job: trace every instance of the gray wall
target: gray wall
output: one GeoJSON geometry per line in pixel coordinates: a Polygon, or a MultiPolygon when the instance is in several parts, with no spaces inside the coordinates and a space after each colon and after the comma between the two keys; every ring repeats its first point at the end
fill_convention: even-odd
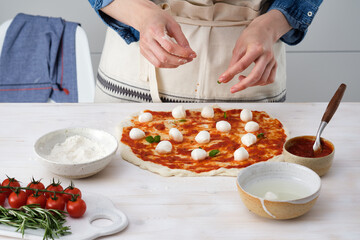
{"type": "MultiPolygon", "coordinates": [[[[360,0],[324,0],[316,17],[304,41],[296,46],[287,46],[288,89],[287,102],[293,102],[328,101],[340,83],[344,82],[349,86],[343,100],[360,102],[360,77],[358,73],[360,69],[360,13],[360,0]]],[[[100,59],[106,28],[102,21],[97,16],[91,8],[87,0],[0,0],[0,23],[12,18],[19,12],[64,18],[69,21],[79,22],[88,34],[93,66],[95,74],[100,59]]]]}
{"type": "Polygon", "coordinates": [[[311,26],[305,39],[298,46],[287,46],[288,94],[288,101],[296,102],[301,101],[328,101],[341,82],[347,83],[348,87],[344,97],[344,101],[360,101],[360,77],[358,73],[360,69],[360,1],[356,0],[324,0],[311,26]]]}

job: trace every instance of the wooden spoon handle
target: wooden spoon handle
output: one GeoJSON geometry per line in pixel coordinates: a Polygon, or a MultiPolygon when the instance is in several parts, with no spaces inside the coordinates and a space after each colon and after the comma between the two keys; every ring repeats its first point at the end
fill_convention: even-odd
{"type": "Polygon", "coordinates": [[[343,96],[346,89],[346,85],[345,84],[341,84],[330,101],[322,118],[322,122],[323,121],[328,123],[330,121],[337,109],[343,96]]]}

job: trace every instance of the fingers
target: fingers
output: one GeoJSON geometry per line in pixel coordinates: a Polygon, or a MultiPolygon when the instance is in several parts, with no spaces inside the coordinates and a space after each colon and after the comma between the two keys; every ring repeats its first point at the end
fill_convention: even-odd
{"type": "Polygon", "coordinates": [[[274,61],[273,61],[269,63],[264,72],[263,75],[259,81],[254,85],[251,86],[254,86],[256,85],[263,86],[273,83],[275,80],[276,71],[277,67],[277,63],[274,61]]]}
{"type": "Polygon", "coordinates": [[[179,24],[177,23],[169,23],[167,29],[167,31],[165,29],[165,34],[172,36],[174,36],[173,37],[179,45],[189,50],[190,50],[190,55],[193,54],[197,55],[196,54],[191,48],[188,41],[183,33],[179,24]],[[166,32],[168,31],[168,33],[166,32]]]}
{"type": "Polygon", "coordinates": [[[140,38],[140,46],[141,52],[155,67],[162,68],[169,68],[177,67],[184,64],[192,61],[196,54],[189,46],[189,44],[182,32],[180,26],[176,23],[171,29],[171,33],[166,31],[164,25],[158,25],[153,27],[148,31],[143,32],[140,38]],[[181,44],[177,43],[181,41],[181,44]],[[172,35],[173,33],[177,36],[172,35]]]}
{"type": "Polygon", "coordinates": [[[162,48],[170,54],[174,55],[175,56],[184,58],[191,59],[196,57],[196,53],[191,49],[188,42],[182,32],[179,26],[176,31],[174,31],[174,29],[168,33],[164,28],[164,31],[160,34],[158,34],[154,36],[155,40],[159,43],[162,48]]]}
{"type": "Polygon", "coordinates": [[[244,56],[246,52],[244,51],[241,52],[233,53],[229,66],[229,68],[231,67],[237,62],[244,56]]]}
{"type": "Polygon", "coordinates": [[[256,60],[261,54],[256,48],[249,48],[244,55],[244,56],[231,66],[220,76],[219,81],[225,83],[233,79],[233,78],[236,74],[240,73],[250,66],[250,64],[256,60]]]}
{"type": "Polygon", "coordinates": [[[268,78],[273,67],[275,63],[275,61],[269,61],[271,62],[265,61],[263,61],[260,67],[260,63],[259,61],[258,68],[254,68],[252,72],[249,74],[247,79],[248,83],[247,85],[248,87],[260,85],[266,85],[268,78]]]}
{"type": "Polygon", "coordinates": [[[277,69],[277,64],[275,61],[275,64],[271,70],[270,75],[269,75],[267,83],[264,85],[270,84],[275,82],[275,80],[277,69]]]}
{"type": "Polygon", "coordinates": [[[178,66],[182,65],[193,60],[192,58],[184,58],[173,55],[169,53],[163,48],[159,45],[159,43],[154,40],[153,41],[151,44],[152,48],[147,50],[152,52],[152,53],[159,61],[160,62],[152,63],[155,67],[161,68],[167,66],[167,65],[178,66]]]}
{"type": "Polygon", "coordinates": [[[242,46],[240,39],[238,39],[232,53],[232,57],[230,62],[229,67],[233,66],[236,62],[237,62],[245,55],[246,51],[246,47],[242,46]]]}
{"type": "Polygon", "coordinates": [[[245,89],[249,87],[256,86],[262,86],[270,84],[274,82],[276,73],[277,64],[275,60],[270,61],[264,68],[264,61],[266,64],[266,61],[262,59],[262,61],[258,61],[255,65],[254,69],[251,72],[247,77],[242,75],[238,78],[240,82],[231,87],[230,92],[233,93],[244,90],[245,89]]]}
{"type": "Polygon", "coordinates": [[[173,65],[168,63],[164,63],[159,60],[153,53],[152,51],[142,48],[140,48],[140,53],[152,64],[156,67],[159,68],[176,68],[180,65],[173,65]]]}
{"type": "Polygon", "coordinates": [[[246,78],[241,80],[240,82],[233,86],[230,90],[232,93],[243,90],[248,87],[255,83],[257,83],[263,74],[264,71],[267,65],[267,60],[265,57],[261,57],[255,62],[255,66],[250,73],[246,78]]]}

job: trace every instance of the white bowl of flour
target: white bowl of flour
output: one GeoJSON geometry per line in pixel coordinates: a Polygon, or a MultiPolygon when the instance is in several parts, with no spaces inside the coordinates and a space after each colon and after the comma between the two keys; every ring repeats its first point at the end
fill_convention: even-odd
{"type": "Polygon", "coordinates": [[[81,178],[88,177],[97,173],[106,167],[111,161],[115,155],[118,145],[117,139],[109,133],[101,130],[86,128],[69,128],[51,132],[39,138],[35,143],[34,148],[37,158],[48,170],[57,175],[69,178],[81,178]]]}

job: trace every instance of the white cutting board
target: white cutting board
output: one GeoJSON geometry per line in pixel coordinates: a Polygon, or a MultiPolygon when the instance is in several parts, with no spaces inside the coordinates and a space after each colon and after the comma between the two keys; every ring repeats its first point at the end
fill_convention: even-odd
{"type": "MultiPolygon", "coordinates": [[[[113,234],[121,231],[126,228],[128,224],[128,220],[125,214],[114,206],[110,199],[103,196],[99,196],[93,193],[87,193],[83,198],[87,205],[87,210],[83,217],[77,219],[67,216],[65,226],[70,226],[72,234],[61,237],[61,239],[68,240],[86,240],[98,238],[98,237],[113,234]],[[98,226],[91,223],[95,220],[100,220],[105,219],[112,222],[111,224],[104,226],[98,226]]],[[[21,233],[15,232],[16,228],[0,224],[0,236],[6,236],[20,238],[22,237],[21,233]]],[[[40,229],[37,230],[29,229],[25,231],[24,239],[43,239],[43,235],[44,231],[40,229]]]]}

